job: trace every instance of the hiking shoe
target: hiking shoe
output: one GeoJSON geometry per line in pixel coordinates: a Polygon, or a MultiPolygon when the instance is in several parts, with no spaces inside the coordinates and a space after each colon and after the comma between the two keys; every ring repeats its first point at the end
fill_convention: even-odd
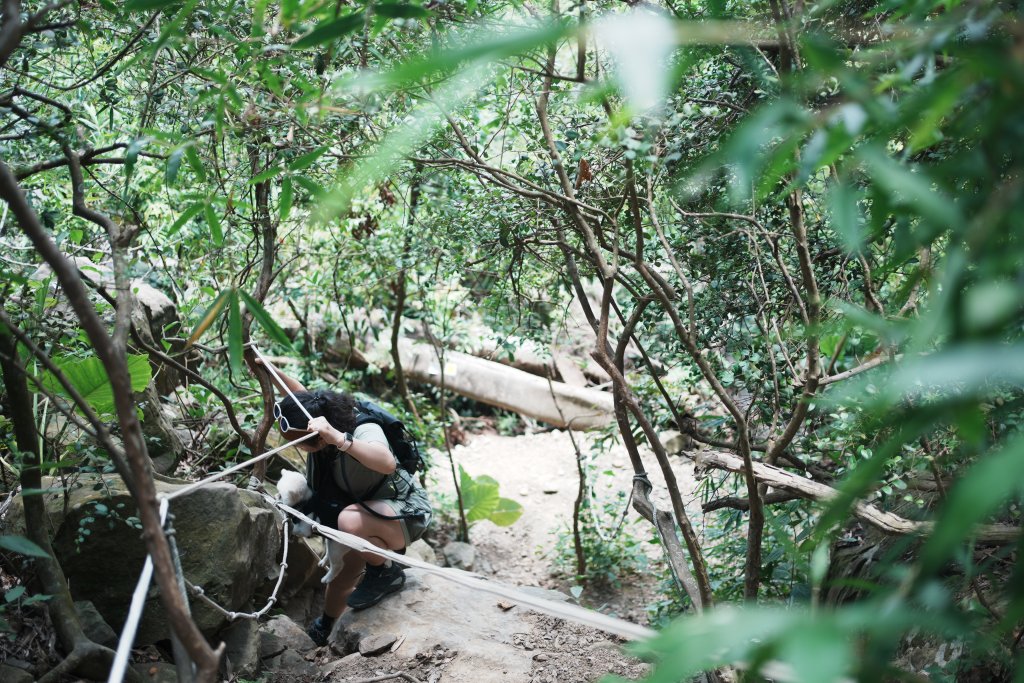
{"type": "Polygon", "coordinates": [[[307,634],[313,641],[317,647],[321,647],[327,645],[329,636],[333,627],[333,623],[328,624],[322,616],[316,618],[308,629],[307,634]]]}
{"type": "Polygon", "coordinates": [[[368,564],[363,579],[348,598],[348,606],[355,611],[367,608],[376,604],[386,596],[399,590],[404,586],[405,580],[404,569],[398,565],[392,563],[390,566],[382,565],[376,566],[368,564]]]}

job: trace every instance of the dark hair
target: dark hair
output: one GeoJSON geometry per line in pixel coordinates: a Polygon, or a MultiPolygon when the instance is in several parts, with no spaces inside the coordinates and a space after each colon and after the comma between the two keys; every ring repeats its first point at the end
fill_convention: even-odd
{"type": "MultiPolygon", "coordinates": [[[[356,400],[347,393],[320,390],[311,392],[295,392],[295,397],[313,417],[324,416],[335,429],[344,432],[354,432],[356,425],[356,400]]],[[[289,396],[285,396],[280,402],[281,410],[292,429],[307,429],[308,419],[301,409],[289,396]]]]}

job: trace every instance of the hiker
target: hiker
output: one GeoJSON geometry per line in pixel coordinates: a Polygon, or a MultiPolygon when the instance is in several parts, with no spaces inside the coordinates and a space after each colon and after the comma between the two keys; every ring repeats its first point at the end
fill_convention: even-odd
{"type": "MultiPolygon", "coordinates": [[[[360,419],[355,399],[349,394],[331,391],[307,391],[302,383],[275,369],[280,381],[270,375],[283,397],[275,404],[275,416],[284,439],[294,440],[314,430],[320,436],[295,446],[307,454],[307,482],[314,493],[309,509],[323,524],[365,539],[375,545],[400,553],[412,542],[420,538],[430,522],[432,510],[425,492],[412,475],[399,465],[381,425],[360,419]],[[310,420],[279,383],[284,383],[309,414],[310,420]]],[[[405,582],[404,568],[374,553],[349,551],[344,556],[343,566],[327,585],[323,614],[313,621],[307,632],[318,647],[326,644],[335,621],[347,607],[358,610],[377,604],[383,597],[401,589],[405,582]]]]}

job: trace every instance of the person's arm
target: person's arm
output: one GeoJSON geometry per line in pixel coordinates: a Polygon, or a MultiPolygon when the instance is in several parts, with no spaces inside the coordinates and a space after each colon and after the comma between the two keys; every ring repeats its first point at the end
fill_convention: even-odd
{"type": "MultiPolygon", "coordinates": [[[[288,375],[275,366],[275,370],[281,381],[279,382],[275,375],[265,368],[270,378],[272,383],[283,396],[287,396],[287,392],[284,388],[285,385],[292,393],[303,392],[307,389],[297,380],[288,375]]],[[[263,366],[264,362],[258,356],[255,360],[255,364],[263,366]]]]}
{"type": "Polygon", "coordinates": [[[383,444],[374,441],[348,440],[345,434],[331,426],[325,417],[318,416],[309,421],[308,426],[309,430],[318,432],[320,436],[327,444],[335,446],[344,453],[353,457],[366,467],[376,472],[389,475],[396,470],[397,462],[389,448],[383,444]]]}

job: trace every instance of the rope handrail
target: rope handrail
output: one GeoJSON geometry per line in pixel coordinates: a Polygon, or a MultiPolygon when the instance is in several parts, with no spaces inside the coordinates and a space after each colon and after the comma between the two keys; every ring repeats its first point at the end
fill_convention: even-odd
{"type": "Polygon", "coordinates": [[[315,432],[311,432],[299,438],[286,443],[251,459],[211,475],[197,482],[188,485],[176,491],[166,494],[165,499],[172,500],[184,496],[207,484],[215,481],[267,458],[290,447],[319,435],[315,432]]]}
{"type": "Polygon", "coordinates": [[[550,615],[585,625],[632,640],[649,639],[657,633],[652,629],[574,605],[538,597],[501,583],[490,581],[482,576],[451,567],[443,568],[381,548],[360,537],[325,526],[264,493],[265,498],[275,506],[311,526],[315,532],[327,539],[362,552],[369,552],[405,566],[416,568],[471,589],[488,593],[523,604],[550,615]]]}

